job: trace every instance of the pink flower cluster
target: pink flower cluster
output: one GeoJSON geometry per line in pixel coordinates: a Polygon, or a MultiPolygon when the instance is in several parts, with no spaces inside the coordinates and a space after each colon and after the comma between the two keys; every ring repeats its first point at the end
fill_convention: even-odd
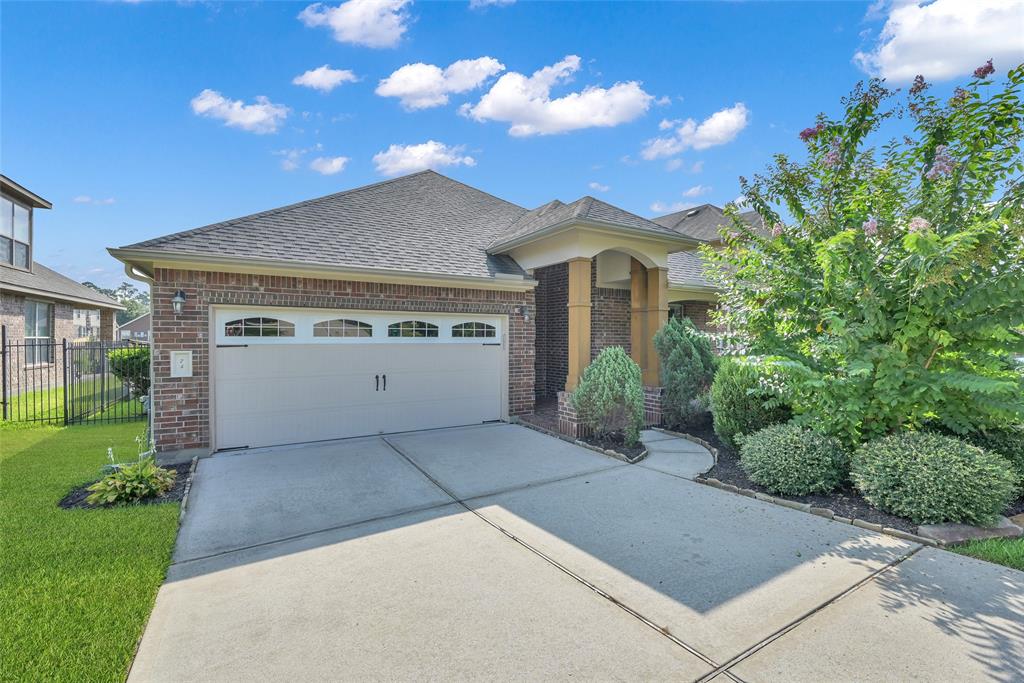
{"type": "Polygon", "coordinates": [[[878,231],[878,223],[876,218],[871,217],[862,224],[862,229],[865,235],[871,237],[877,235],[878,231]]]}
{"type": "Polygon", "coordinates": [[[912,85],[909,91],[911,95],[916,95],[926,90],[929,86],[925,81],[923,75],[917,75],[914,80],[912,85]]]}
{"type": "Polygon", "coordinates": [[[832,138],[830,145],[830,150],[826,155],[823,162],[824,166],[828,168],[831,168],[835,166],[839,163],[841,157],[840,148],[840,141],[836,138],[832,138]]]}
{"type": "Polygon", "coordinates": [[[991,75],[995,72],[992,59],[989,59],[986,63],[976,69],[973,74],[975,78],[983,79],[991,75]]]}
{"type": "Polygon", "coordinates": [[[921,217],[915,217],[911,219],[908,227],[910,232],[925,232],[931,228],[931,224],[925,219],[921,217]]]}
{"type": "Polygon", "coordinates": [[[806,128],[800,132],[799,136],[802,141],[807,141],[817,137],[821,133],[823,132],[825,128],[824,124],[820,123],[813,127],[806,128]]]}
{"type": "Polygon", "coordinates": [[[780,237],[783,233],[783,228],[782,224],[777,222],[773,226],[771,232],[772,237],[776,238],[780,237]]]}
{"type": "Polygon", "coordinates": [[[925,175],[926,179],[933,180],[941,176],[948,175],[953,172],[954,162],[947,152],[948,148],[946,145],[938,145],[935,150],[935,155],[933,163],[931,167],[925,175]]]}
{"type": "Polygon", "coordinates": [[[957,87],[954,91],[953,95],[950,100],[950,104],[954,106],[958,106],[965,102],[969,97],[969,92],[961,87],[957,87]]]}

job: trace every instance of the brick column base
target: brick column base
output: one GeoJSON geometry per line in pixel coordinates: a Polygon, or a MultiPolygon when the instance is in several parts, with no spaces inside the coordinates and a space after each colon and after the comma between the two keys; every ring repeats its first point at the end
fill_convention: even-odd
{"type": "MultiPolygon", "coordinates": [[[[562,391],[557,393],[558,401],[558,429],[560,433],[573,438],[581,438],[589,434],[589,429],[580,419],[575,409],[570,402],[571,392],[562,391]]],[[[643,426],[647,427],[660,425],[662,421],[662,401],[663,387],[644,386],[644,403],[643,426]]]]}

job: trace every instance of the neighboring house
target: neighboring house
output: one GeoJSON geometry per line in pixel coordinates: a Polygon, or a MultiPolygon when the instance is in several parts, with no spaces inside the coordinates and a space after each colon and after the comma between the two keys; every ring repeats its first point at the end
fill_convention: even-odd
{"type": "Polygon", "coordinates": [[[151,320],[151,313],[146,313],[121,325],[117,330],[117,336],[118,340],[130,340],[142,342],[148,342],[151,320]]]}
{"type": "Polygon", "coordinates": [[[119,303],[38,263],[33,261],[33,243],[36,236],[34,214],[37,209],[50,209],[52,204],[5,176],[0,175],[0,324],[11,350],[4,361],[8,392],[16,393],[27,388],[41,388],[64,381],[61,372],[40,371],[62,363],[60,344],[64,339],[73,341],[81,337],[79,326],[91,318],[85,310],[96,311],[95,328],[89,336],[109,340],[113,340],[115,312],[123,308],[119,303]]]}
{"type": "Polygon", "coordinates": [[[76,340],[94,340],[98,338],[101,321],[100,309],[91,309],[75,308],[73,314],[73,321],[76,340]]]}
{"type": "Polygon", "coordinates": [[[675,253],[694,249],[703,241],[588,196],[567,204],[555,201],[530,210],[428,170],[399,178],[109,250],[135,276],[152,284],[153,436],[159,451],[232,449],[505,420],[532,413],[538,400],[558,397],[561,430],[576,434],[580,424],[566,398],[593,357],[607,345],[622,345],[640,365],[646,387],[648,420],[660,420],[659,364],[652,339],[675,303],[705,305],[714,298],[707,284],[675,266],[675,253]]]}

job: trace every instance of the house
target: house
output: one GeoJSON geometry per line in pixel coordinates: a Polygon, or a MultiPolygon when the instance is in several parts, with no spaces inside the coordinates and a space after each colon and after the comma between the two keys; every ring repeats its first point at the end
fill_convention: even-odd
{"type": "Polygon", "coordinates": [[[580,423],[566,398],[593,357],[609,344],[623,346],[643,369],[649,422],[660,420],[659,362],[651,338],[667,319],[670,309],[707,308],[714,300],[714,289],[698,275],[678,266],[677,254],[691,251],[705,240],[589,197],[527,209],[429,170],[399,178],[109,250],[134,276],[152,284],[153,435],[159,451],[204,452],[505,420],[533,413],[538,402],[558,402],[560,430],[576,434],[580,423]]]}
{"type": "Polygon", "coordinates": [[[51,203],[7,177],[0,175],[0,323],[9,353],[5,355],[5,375],[8,392],[15,393],[25,388],[40,388],[63,383],[63,373],[52,369],[61,365],[61,340],[73,341],[83,336],[113,340],[115,312],[123,308],[118,302],[33,260],[33,246],[36,235],[35,212],[40,209],[51,209],[51,203]],[[90,335],[82,335],[80,327],[90,320],[96,323],[90,335]]]}
{"type": "Polygon", "coordinates": [[[129,340],[143,342],[148,342],[151,320],[151,313],[146,313],[125,323],[117,328],[117,340],[129,340]]]}

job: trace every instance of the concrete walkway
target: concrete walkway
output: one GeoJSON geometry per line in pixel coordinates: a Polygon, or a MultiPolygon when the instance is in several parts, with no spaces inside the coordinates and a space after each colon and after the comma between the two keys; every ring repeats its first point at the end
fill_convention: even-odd
{"type": "Polygon", "coordinates": [[[641,466],[688,479],[692,479],[710,470],[715,464],[714,458],[707,448],[687,439],[657,430],[642,430],[641,439],[650,454],[638,464],[641,466]]]}
{"type": "Polygon", "coordinates": [[[1021,680],[1024,676],[1024,574],[690,482],[710,456],[676,441],[645,434],[651,455],[642,465],[629,465],[524,428],[496,425],[408,434],[213,457],[201,462],[171,567],[129,676],[132,681],[310,680],[645,679],[738,681],[903,680],[1021,680]]]}

